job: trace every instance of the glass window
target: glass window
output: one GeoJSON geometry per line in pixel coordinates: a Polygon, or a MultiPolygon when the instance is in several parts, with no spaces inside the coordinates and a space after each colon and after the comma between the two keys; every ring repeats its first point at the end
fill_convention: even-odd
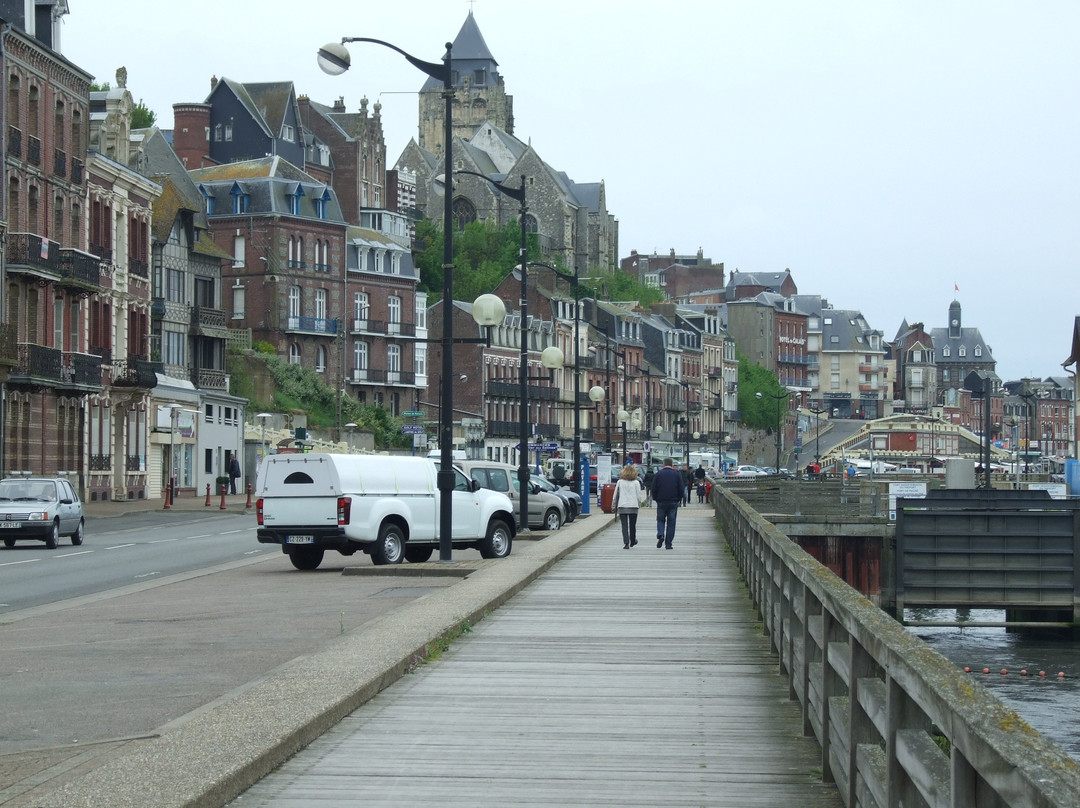
{"type": "MultiPolygon", "coordinates": [[[[367,293],[363,292],[357,292],[354,296],[354,318],[358,320],[364,321],[368,318],[369,306],[369,297],[367,293]]],[[[363,328],[366,326],[362,325],[359,327],[363,328]]]]}
{"type": "Polygon", "coordinates": [[[301,288],[297,285],[289,286],[288,301],[288,316],[293,317],[297,317],[301,316],[301,305],[302,301],[301,292],[301,288]]]}
{"type": "Polygon", "coordinates": [[[354,344],[354,368],[362,370],[368,369],[369,347],[367,343],[363,341],[356,341],[354,344]]]}
{"type": "Polygon", "coordinates": [[[317,289],[315,292],[315,298],[314,303],[315,307],[314,316],[319,319],[326,319],[327,315],[327,290],[323,289],[317,289]]]}
{"type": "Polygon", "coordinates": [[[327,352],[325,346],[319,345],[317,349],[316,362],[316,371],[321,373],[326,371],[327,357],[327,352]]]}
{"type": "Polygon", "coordinates": [[[299,344],[294,342],[290,344],[289,353],[289,363],[299,365],[301,362],[301,349],[299,344]]]}
{"type": "Polygon", "coordinates": [[[391,372],[400,372],[401,368],[401,346],[397,345],[389,345],[387,349],[387,369],[391,372]]]}

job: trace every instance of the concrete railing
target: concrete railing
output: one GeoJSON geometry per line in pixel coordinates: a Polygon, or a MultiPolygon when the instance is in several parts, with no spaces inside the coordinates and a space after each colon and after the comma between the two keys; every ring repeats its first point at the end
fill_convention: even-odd
{"type": "Polygon", "coordinates": [[[888,808],[919,806],[967,808],[1075,808],[1080,792],[1080,764],[1026,724],[1018,714],[832,574],[730,491],[715,488],[714,503],[726,535],[790,685],[790,695],[801,703],[804,732],[816,736],[822,750],[822,777],[837,784],[846,805],[888,808]]]}

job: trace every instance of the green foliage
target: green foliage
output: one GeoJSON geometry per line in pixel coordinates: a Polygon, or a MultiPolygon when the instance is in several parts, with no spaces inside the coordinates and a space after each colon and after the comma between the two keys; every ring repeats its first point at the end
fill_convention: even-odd
{"type": "MultiPolygon", "coordinates": [[[[775,375],[762,366],[753,363],[746,357],[740,354],[738,374],[738,406],[742,416],[742,423],[751,428],[758,429],[774,430],[778,424],[777,411],[777,396],[784,396],[787,391],[780,385],[775,375]],[[761,397],[756,396],[760,391],[761,397]]],[[[785,406],[785,402],[780,401],[781,411],[785,406]]]]}
{"type": "Polygon", "coordinates": [[[588,293],[582,292],[586,296],[592,296],[598,299],[617,301],[637,301],[642,307],[647,308],[653,303],[662,301],[665,297],[660,289],[644,285],[634,276],[619,270],[613,270],[591,267],[582,283],[583,290],[588,289],[588,293]]]}
{"type": "Polygon", "coordinates": [[[274,355],[276,354],[276,350],[272,343],[264,341],[256,341],[252,347],[255,352],[259,354],[274,355]]]}
{"type": "MultiPolygon", "coordinates": [[[[468,223],[464,230],[453,233],[454,269],[453,295],[455,300],[471,301],[480,295],[491,291],[505,278],[520,261],[521,231],[516,219],[500,228],[487,219],[468,223]]],[[[417,224],[414,258],[420,273],[420,286],[434,299],[441,299],[443,279],[443,243],[442,230],[438,223],[431,220],[423,220],[417,224]]],[[[535,234],[527,234],[527,247],[530,260],[537,258],[539,252],[535,234]]]]}
{"type": "MultiPolygon", "coordinates": [[[[156,114],[145,105],[141,98],[132,108],[131,129],[144,129],[153,126],[156,121],[156,114]]],[[[91,83],[90,92],[107,92],[112,88],[109,82],[99,83],[91,83]]]]}
{"type": "MultiPolygon", "coordinates": [[[[255,357],[263,362],[274,383],[273,401],[259,402],[253,399],[254,381],[242,370],[239,362],[230,373],[231,390],[236,394],[251,399],[251,406],[259,410],[286,412],[300,411],[307,414],[309,427],[331,429],[337,425],[338,393],[325,383],[320,374],[288,362],[278,356],[257,351],[255,357]],[[237,391],[246,390],[246,394],[237,391]]],[[[356,423],[359,429],[373,433],[376,448],[408,448],[411,444],[411,436],[401,435],[402,420],[393,417],[381,406],[363,404],[348,396],[341,396],[341,423],[356,423]]]]}

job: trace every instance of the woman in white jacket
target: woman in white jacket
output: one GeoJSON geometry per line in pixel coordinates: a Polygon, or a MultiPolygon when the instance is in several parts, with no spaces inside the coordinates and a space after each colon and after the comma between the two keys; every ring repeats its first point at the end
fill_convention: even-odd
{"type": "Polygon", "coordinates": [[[638,480],[638,474],[636,466],[628,464],[623,467],[620,473],[613,497],[613,506],[620,519],[625,550],[637,545],[636,530],[638,511],[640,506],[644,500],[644,490],[638,480]]]}

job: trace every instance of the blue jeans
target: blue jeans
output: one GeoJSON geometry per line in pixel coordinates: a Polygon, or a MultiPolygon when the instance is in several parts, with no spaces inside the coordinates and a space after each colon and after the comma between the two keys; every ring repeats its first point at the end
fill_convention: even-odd
{"type": "Polygon", "coordinates": [[[664,538],[666,546],[670,547],[674,539],[679,502],[656,502],[657,518],[657,539],[664,538]]]}

